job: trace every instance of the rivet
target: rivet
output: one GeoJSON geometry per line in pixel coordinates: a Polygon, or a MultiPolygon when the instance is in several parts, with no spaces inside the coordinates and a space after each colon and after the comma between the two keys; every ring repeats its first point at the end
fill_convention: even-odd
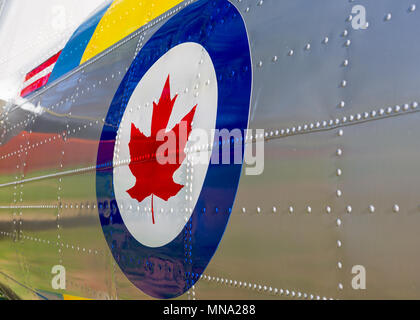
{"type": "Polygon", "coordinates": [[[338,136],[342,137],[344,134],[344,132],[341,128],[338,132],[338,136]]]}
{"type": "Polygon", "coordinates": [[[342,247],[342,242],[339,240],[337,240],[337,247],[340,248],[342,247]]]}
{"type": "Polygon", "coordinates": [[[372,205],[370,205],[369,208],[370,213],[374,213],[375,211],[375,207],[372,205]]]}
{"type": "Polygon", "coordinates": [[[351,206],[347,206],[346,209],[347,213],[351,213],[352,211],[352,207],[351,206]]]}
{"type": "Polygon", "coordinates": [[[410,12],[414,12],[416,9],[416,5],[414,4],[412,4],[409,9],[410,12]]]}
{"type": "Polygon", "coordinates": [[[351,40],[346,40],[345,45],[347,47],[349,47],[351,44],[351,40]]]}
{"type": "Polygon", "coordinates": [[[338,149],[336,152],[337,156],[341,156],[343,153],[341,149],[338,149]]]}
{"type": "Polygon", "coordinates": [[[347,60],[344,60],[343,64],[346,68],[349,64],[349,60],[345,59],[347,60]]]}
{"type": "Polygon", "coordinates": [[[340,227],[342,224],[341,218],[340,220],[339,217],[336,221],[337,226],[340,227]]]}
{"type": "Polygon", "coordinates": [[[293,56],[294,54],[294,50],[290,50],[288,54],[289,56],[293,56]]]}
{"type": "Polygon", "coordinates": [[[342,191],[341,190],[337,190],[336,193],[337,197],[341,197],[342,195],[342,191]]]}
{"type": "Polygon", "coordinates": [[[338,285],[339,290],[343,290],[343,285],[344,284],[340,283],[338,285]]]}
{"type": "Polygon", "coordinates": [[[289,208],[289,212],[291,215],[294,211],[294,209],[291,205],[289,208]]]}
{"type": "Polygon", "coordinates": [[[330,214],[332,212],[332,208],[329,206],[327,206],[326,209],[327,214],[330,214]]]}
{"type": "Polygon", "coordinates": [[[308,43],[307,45],[306,43],[305,50],[308,51],[311,49],[311,45],[308,43]]]}
{"type": "Polygon", "coordinates": [[[388,13],[385,18],[386,21],[390,21],[392,17],[392,14],[390,13],[388,13]]]}
{"type": "Polygon", "coordinates": [[[307,206],[307,212],[309,215],[312,211],[312,208],[309,206],[307,206]]]}
{"type": "Polygon", "coordinates": [[[398,213],[400,210],[399,206],[396,204],[393,206],[393,211],[396,213],[398,213]]]}
{"type": "Polygon", "coordinates": [[[342,88],[345,88],[347,85],[347,81],[346,80],[342,80],[341,85],[342,88]]]}
{"type": "Polygon", "coordinates": [[[344,108],[345,106],[345,102],[343,101],[341,101],[339,105],[340,108],[344,108]]]}

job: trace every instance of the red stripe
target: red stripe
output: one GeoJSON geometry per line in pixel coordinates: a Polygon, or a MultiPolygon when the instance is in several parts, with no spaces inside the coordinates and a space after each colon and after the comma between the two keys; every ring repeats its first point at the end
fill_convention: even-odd
{"type": "Polygon", "coordinates": [[[34,76],[47,68],[56,62],[57,62],[58,59],[62,51],[60,51],[52,57],[50,58],[39,66],[34,69],[27,74],[25,79],[25,83],[27,81],[34,76]]]}
{"type": "Polygon", "coordinates": [[[34,91],[46,85],[51,75],[51,73],[50,73],[36,81],[22,90],[21,95],[21,97],[25,97],[34,91]]]}

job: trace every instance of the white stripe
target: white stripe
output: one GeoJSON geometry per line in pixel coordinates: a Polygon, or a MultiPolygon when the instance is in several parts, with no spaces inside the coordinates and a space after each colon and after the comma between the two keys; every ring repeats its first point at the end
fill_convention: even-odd
{"type": "Polygon", "coordinates": [[[25,88],[30,85],[34,83],[36,81],[40,79],[48,74],[52,72],[55,65],[55,63],[47,68],[36,74],[31,78],[24,82],[23,87],[25,88]]]}

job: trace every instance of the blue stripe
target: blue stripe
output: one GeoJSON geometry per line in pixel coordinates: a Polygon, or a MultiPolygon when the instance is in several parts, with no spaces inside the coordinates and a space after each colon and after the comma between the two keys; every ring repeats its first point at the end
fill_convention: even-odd
{"type": "Polygon", "coordinates": [[[63,50],[54,68],[49,80],[49,83],[51,83],[72,70],[78,67],[82,58],[86,48],[95,31],[97,26],[108,9],[112,2],[112,1],[95,11],[88,20],[79,27],[70,39],[63,50]]]}

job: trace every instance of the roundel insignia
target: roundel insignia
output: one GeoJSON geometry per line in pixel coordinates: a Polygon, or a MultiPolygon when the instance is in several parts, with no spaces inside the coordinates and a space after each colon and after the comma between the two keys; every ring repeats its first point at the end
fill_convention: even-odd
{"type": "MultiPolygon", "coordinates": [[[[168,20],[149,40],[135,58],[117,91],[108,112],[98,152],[96,180],[99,206],[108,206],[107,210],[99,210],[103,232],[115,260],[128,279],[143,292],[155,298],[173,298],[184,294],[198,281],[216,251],[228,223],[234,202],[242,169],[242,163],[218,164],[212,160],[219,157],[223,148],[213,148],[223,143],[216,135],[217,130],[246,130],[248,126],[252,81],[250,49],[245,25],[238,10],[227,0],[206,1],[202,0],[185,7],[168,20]],[[202,135],[210,138],[203,144],[202,135]]],[[[244,148],[243,139],[240,148],[244,148]]]]}

